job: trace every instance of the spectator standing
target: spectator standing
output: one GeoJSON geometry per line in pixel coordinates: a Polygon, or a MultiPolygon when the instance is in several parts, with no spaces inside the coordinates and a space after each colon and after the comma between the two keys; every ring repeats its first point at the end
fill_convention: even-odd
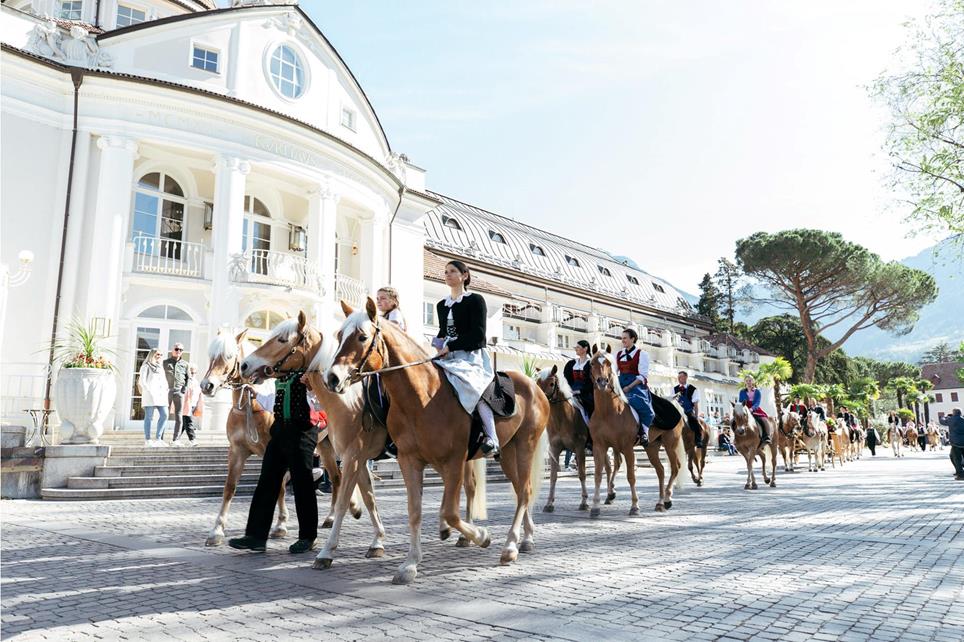
{"type": "Polygon", "coordinates": [[[948,427],[948,433],[950,444],[950,458],[955,470],[955,479],[959,481],[964,481],[964,419],[960,408],[955,408],[951,414],[940,420],[940,423],[948,427]]]}
{"type": "Polygon", "coordinates": [[[168,406],[168,387],[166,378],[162,368],[161,353],[153,348],[139,370],[138,383],[138,389],[141,395],[141,403],[144,414],[144,425],[145,447],[161,446],[166,445],[163,438],[168,406]],[[152,417],[156,411],[158,417],[155,440],[151,441],[151,429],[152,417]]]}
{"type": "Polygon", "coordinates": [[[175,421],[174,433],[176,439],[180,432],[181,428],[182,411],[189,373],[189,363],[182,358],[184,347],[182,343],[175,343],[170,352],[170,357],[164,360],[163,367],[167,380],[168,390],[168,403],[175,421]]]}
{"type": "Polygon", "coordinates": [[[197,375],[197,368],[193,364],[189,366],[188,378],[183,401],[182,413],[180,426],[176,422],[172,445],[179,446],[184,445],[179,439],[181,429],[188,437],[188,445],[197,446],[194,419],[200,420],[203,413],[203,397],[197,375]]]}

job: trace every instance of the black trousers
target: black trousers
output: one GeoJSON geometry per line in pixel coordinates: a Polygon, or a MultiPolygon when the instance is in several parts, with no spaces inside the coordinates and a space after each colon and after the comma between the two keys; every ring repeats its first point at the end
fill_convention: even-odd
{"type": "Polygon", "coordinates": [[[193,424],[193,416],[189,415],[182,415],[180,425],[176,424],[175,425],[173,440],[177,442],[180,432],[182,431],[187,434],[189,440],[193,442],[196,436],[193,424]]]}
{"type": "Polygon", "coordinates": [[[952,445],[950,448],[950,458],[955,470],[956,476],[964,477],[964,446],[956,446],[952,445]]]}
{"type": "Polygon", "coordinates": [[[876,442],[874,441],[867,441],[867,446],[871,452],[873,457],[874,455],[875,457],[876,452],[875,454],[876,442]]]}
{"type": "Polygon", "coordinates": [[[277,418],[271,429],[271,438],[263,455],[261,472],[251,504],[245,534],[262,541],[268,538],[278,496],[281,490],[285,472],[290,472],[299,526],[299,539],[316,540],[318,527],[318,509],[312,472],[314,452],[318,436],[318,429],[313,426],[285,425],[283,419],[277,418]]]}
{"type": "Polygon", "coordinates": [[[170,414],[174,419],[174,439],[176,439],[181,429],[182,409],[184,397],[184,393],[172,390],[170,390],[168,397],[170,414]],[[170,410],[170,406],[174,406],[172,410],[170,410]]]}
{"type": "Polygon", "coordinates": [[[922,451],[926,451],[927,441],[926,434],[922,434],[918,436],[918,443],[922,451]]]}
{"type": "Polygon", "coordinates": [[[692,412],[686,412],[685,415],[690,429],[693,431],[697,441],[700,439],[701,433],[701,427],[698,419],[696,415],[692,412]]]}

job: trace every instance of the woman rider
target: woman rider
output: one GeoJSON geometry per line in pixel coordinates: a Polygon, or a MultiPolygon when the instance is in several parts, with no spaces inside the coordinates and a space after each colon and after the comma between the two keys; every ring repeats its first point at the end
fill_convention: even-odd
{"type": "Polygon", "coordinates": [[[745,388],[740,390],[738,401],[750,409],[751,414],[756,418],[761,430],[761,444],[766,444],[771,442],[766,419],[768,416],[760,406],[762,398],[761,391],[756,387],[755,382],[752,376],[745,377],[745,388]]]}
{"type": "Polygon", "coordinates": [[[648,447],[648,430],[654,419],[654,414],[648,386],[649,356],[637,347],[638,335],[632,328],[625,328],[622,334],[622,342],[623,348],[617,354],[616,358],[619,375],[619,384],[627,398],[629,405],[638,412],[640,422],[639,437],[640,445],[648,447]]]}
{"type": "MultiPolygon", "coordinates": [[[[594,408],[594,398],[593,387],[591,383],[590,344],[585,340],[579,340],[575,345],[576,358],[567,362],[564,367],[563,374],[576,398],[584,410],[586,421],[592,416],[594,408]]],[[[592,446],[591,435],[588,435],[586,445],[587,450],[591,452],[592,446]]]]}
{"type": "Polygon", "coordinates": [[[403,331],[407,331],[407,325],[399,306],[399,296],[397,291],[394,287],[386,286],[379,289],[376,296],[376,304],[379,311],[386,319],[393,322],[400,327],[403,331]]]}
{"type": "Polygon", "coordinates": [[[494,456],[499,451],[493,411],[481,397],[493,380],[494,373],[486,347],[486,333],[487,311],[485,300],[480,294],[467,292],[471,279],[470,269],[461,261],[453,260],[446,265],[445,280],[450,289],[450,296],[437,303],[437,318],[439,322],[439,332],[433,344],[438,350],[437,364],[445,371],[446,376],[455,389],[461,405],[470,416],[477,409],[482,421],[485,438],[479,449],[487,456],[494,456]]]}

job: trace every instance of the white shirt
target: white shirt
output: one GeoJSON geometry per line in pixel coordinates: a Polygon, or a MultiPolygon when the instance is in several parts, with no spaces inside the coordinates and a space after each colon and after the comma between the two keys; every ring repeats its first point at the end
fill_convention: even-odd
{"type": "Polygon", "coordinates": [[[638,373],[637,380],[645,384],[647,383],[650,363],[649,357],[647,353],[634,346],[633,350],[627,351],[624,348],[617,353],[617,361],[622,360],[625,354],[631,359],[637,350],[640,352],[638,363],[638,373]]]}
{"type": "Polygon", "coordinates": [[[407,331],[407,326],[404,318],[401,312],[398,308],[394,308],[386,315],[386,319],[395,323],[404,331],[407,331]]]}

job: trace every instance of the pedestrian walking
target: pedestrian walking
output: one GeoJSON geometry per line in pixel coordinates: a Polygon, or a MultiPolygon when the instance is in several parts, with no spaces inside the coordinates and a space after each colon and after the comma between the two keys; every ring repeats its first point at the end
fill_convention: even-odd
{"type": "Polygon", "coordinates": [[[170,351],[170,356],[163,363],[163,368],[169,390],[168,395],[168,404],[175,423],[174,432],[176,439],[181,430],[181,426],[184,398],[186,390],[190,364],[182,358],[184,350],[183,344],[175,342],[170,351]]]}
{"type": "Polygon", "coordinates": [[[144,425],[145,447],[164,446],[163,438],[168,406],[168,386],[162,367],[161,354],[158,350],[152,349],[140,369],[137,383],[141,398],[141,405],[144,412],[144,425]],[[152,417],[157,413],[156,435],[154,440],[151,439],[151,429],[152,417]]]}
{"type": "Polygon", "coordinates": [[[292,372],[276,380],[276,391],[274,409],[274,422],[270,431],[271,437],[265,449],[259,478],[251,504],[244,537],[229,539],[229,546],[236,549],[264,552],[277,500],[286,472],[290,474],[299,526],[298,540],[288,548],[291,554],[303,553],[316,548],[318,513],[313,474],[314,454],[320,430],[312,423],[306,383],[303,378],[303,372],[292,372]]]}
{"type": "Polygon", "coordinates": [[[875,427],[870,427],[866,434],[866,444],[872,455],[875,456],[875,449],[877,445],[881,443],[881,439],[879,434],[875,427]]]}
{"type": "Polygon", "coordinates": [[[203,411],[203,397],[197,375],[197,368],[193,364],[189,367],[187,384],[185,388],[180,426],[176,422],[172,445],[177,446],[185,445],[180,439],[181,431],[188,436],[188,446],[197,446],[195,427],[195,420],[199,426],[203,411]]]}
{"type": "Polygon", "coordinates": [[[941,419],[940,423],[948,427],[948,434],[950,445],[950,458],[955,470],[955,479],[959,481],[964,481],[964,419],[960,408],[954,408],[951,414],[941,419]]]}

